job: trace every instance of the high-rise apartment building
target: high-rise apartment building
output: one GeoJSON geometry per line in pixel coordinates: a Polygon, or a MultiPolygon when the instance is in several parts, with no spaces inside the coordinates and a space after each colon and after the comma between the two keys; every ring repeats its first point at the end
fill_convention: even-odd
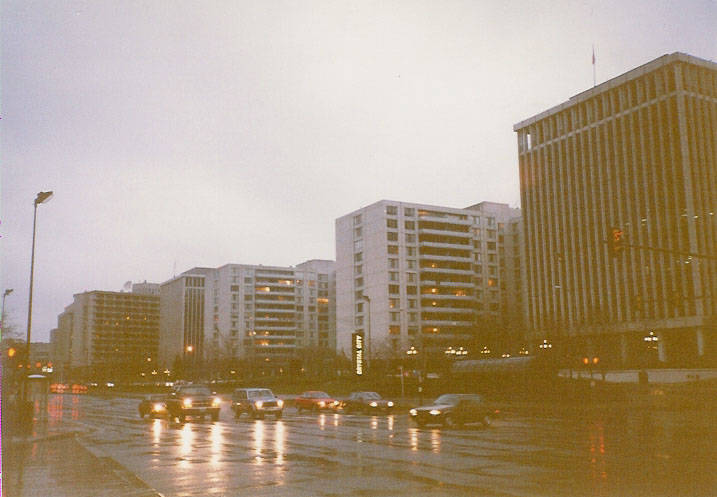
{"type": "Polygon", "coordinates": [[[520,211],[498,203],[484,202],[464,209],[382,200],[336,219],[336,257],[337,344],[339,350],[350,357],[352,333],[364,333],[367,357],[398,357],[411,346],[440,354],[451,347],[457,350],[462,347],[476,357],[480,357],[477,347],[501,346],[507,348],[520,337],[507,337],[510,332],[520,334],[521,311],[520,294],[520,211]]]}
{"type": "Polygon", "coordinates": [[[157,363],[159,338],[159,297],[125,292],[91,291],[74,295],[74,300],[58,318],[58,326],[52,337],[53,342],[52,351],[59,356],[51,359],[62,372],[76,379],[113,380],[141,380],[140,374],[152,370],[157,363]]]}
{"type": "Polygon", "coordinates": [[[676,52],[657,59],[577,95],[559,105],[515,125],[518,140],[521,192],[526,250],[526,308],[534,341],[550,340],[569,357],[593,356],[610,365],[639,365],[659,360],[673,363],[714,362],[717,349],[717,233],[715,215],[717,204],[717,64],[676,52]]]}
{"type": "Polygon", "coordinates": [[[334,261],[312,260],[293,267],[229,264],[216,268],[195,268],[162,285],[162,361],[169,368],[177,358],[202,362],[205,371],[220,370],[228,363],[245,360],[244,365],[266,371],[282,371],[297,358],[301,350],[335,350],[335,282],[334,261]]]}

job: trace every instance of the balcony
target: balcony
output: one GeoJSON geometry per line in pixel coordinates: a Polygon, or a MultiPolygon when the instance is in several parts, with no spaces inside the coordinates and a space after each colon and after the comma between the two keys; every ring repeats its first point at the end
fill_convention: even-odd
{"type": "Polygon", "coordinates": [[[449,243],[447,242],[425,241],[419,241],[419,247],[426,247],[442,249],[461,249],[465,250],[470,248],[469,238],[466,238],[466,243],[458,243],[457,241],[449,243]]]}

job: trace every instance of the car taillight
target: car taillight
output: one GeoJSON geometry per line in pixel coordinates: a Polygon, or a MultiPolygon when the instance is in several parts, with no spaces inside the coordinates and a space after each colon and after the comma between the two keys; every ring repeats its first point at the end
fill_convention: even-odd
{"type": "Polygon", "coordinates": [[[214,397],[212,400],[212,405],[213,407],[217,407],[220,405],[221,401],[221,399],[217,397],[214,397]]]}
{"type": "Polygon", "coordinates": [[[284,404],[283,400],[279,399],[278,398],[277,403],[278,407],[282,408],[284,404]]]}
{"type": "Polygon", "coordinates": [[[192,406],[192,399],[190,398],[186,398],[184,399],[183,400],[183,405],[188,408],[192,406]]]}

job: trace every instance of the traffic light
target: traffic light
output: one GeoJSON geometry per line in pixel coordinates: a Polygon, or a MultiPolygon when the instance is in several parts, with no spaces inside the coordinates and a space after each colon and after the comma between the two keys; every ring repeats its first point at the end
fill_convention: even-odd
{"type": "Polygon", "coordinates": [[[609,236],[610,252],[613,257],[618,256],[624,249],[624,240],[623,242],[624,232],[619,228],[613,227],[609,236]]]}

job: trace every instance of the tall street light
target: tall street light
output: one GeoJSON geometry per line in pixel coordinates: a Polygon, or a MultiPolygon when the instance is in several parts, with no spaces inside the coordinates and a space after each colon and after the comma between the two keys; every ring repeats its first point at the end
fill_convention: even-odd
{"type": "Polygon", "coordinates": [[[367,364],[369,373],[371,373],[372,360],[371,351],[372,340],[371,339],[371,299],[367,295],[363,294],[362,297],[367,303],[367,336],[368,334],[367,347],[368,357],[367,364]]]}
{"type": "MultiPolygon", "coordinates": [[[[52,191],[47,192],[39,192],[34,201],[33,230],[32,243],[31,263],[28,308],[27,328],[26,345],[26,359],[29,368],[30,360],[31,334],[32,305],[33,293],[34,267],[35,241],[36,237],[36,227],[37,209],[38,205],[45,203],[51,199],[53,195],[52,191]]],[[[25,401],[27,398],[27,385],[23,392],[25,401]]]]}
{"type": "Polygon", "coordinates": [[[5,329],[4,323],[5,313],[5,298],[14,291],[12,290],[14,289],[6,289],[3,294],[2,301],[2,307],[0,317],[0,340],[2,337],[2,333],[4,333],[5,329]]]}

